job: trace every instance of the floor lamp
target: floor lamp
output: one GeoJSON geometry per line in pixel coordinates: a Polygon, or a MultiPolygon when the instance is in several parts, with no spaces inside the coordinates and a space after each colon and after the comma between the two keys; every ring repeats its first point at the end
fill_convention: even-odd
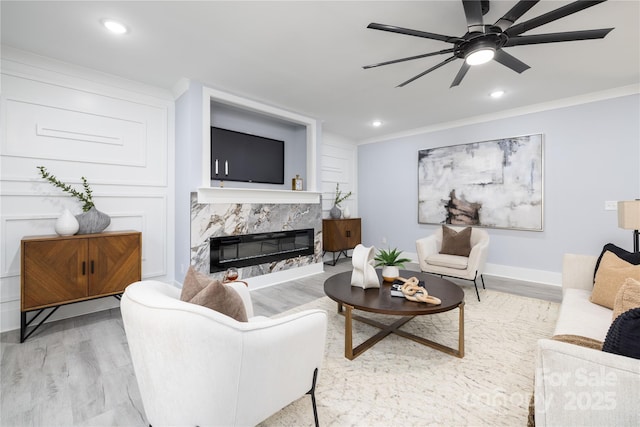
{"type": "Polygon", "coordinates": [[[640,214],[640,200],[634,200],[630,201],[618,201],[618,226],[623,229],[633,230],[633,251],[637,253],[640,251],[639,246],[640,214]]]}

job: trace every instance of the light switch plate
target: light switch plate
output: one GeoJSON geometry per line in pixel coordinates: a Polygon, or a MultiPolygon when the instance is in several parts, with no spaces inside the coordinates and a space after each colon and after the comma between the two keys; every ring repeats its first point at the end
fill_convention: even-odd
{"type": "Polygon", "coordinates": [[[617,210],[617,201],[605,201],[605,210],[609,210],[609,211],[613,210],[617,210]]]}

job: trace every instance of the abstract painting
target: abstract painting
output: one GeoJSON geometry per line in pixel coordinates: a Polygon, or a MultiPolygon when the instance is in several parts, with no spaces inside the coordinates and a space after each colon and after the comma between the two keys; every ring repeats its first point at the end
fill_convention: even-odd
{"type": "Polygon", "coordinates": [[[418,153],[418,222],[425,224],[444,224],[538,231],[543,231],[543,142],[542,133],[524,136],[421,150],[418,153]]]}

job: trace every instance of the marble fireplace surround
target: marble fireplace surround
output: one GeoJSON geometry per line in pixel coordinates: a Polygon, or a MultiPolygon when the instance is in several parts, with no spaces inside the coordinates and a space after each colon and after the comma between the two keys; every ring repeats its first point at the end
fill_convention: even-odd
{"type": "MultiPolygon", "coordinates": [[[[215,278],[223,279],[224,272],[210,273],[210,252],[209,238],[215,237],[312,228],[314,232],[314,255],[300,256],[275,262],[239,268],[239,279],[248,281],[251,288],[264,286],[270,280],[260,280],[261,286],[253,286],[256,280],[246,280],[272,274],[295,269],[301,269],[311,267],[318,272],[322,272],[322,210],[320,200],[316,203],[253,203],[249,202],[235,203],[218,203],[209,199],[203,204],[196,193],[191,193],[191,264],[196,270],[215,278]]],[[[274,279],[274,284],[279,281],[274,279]]]]}

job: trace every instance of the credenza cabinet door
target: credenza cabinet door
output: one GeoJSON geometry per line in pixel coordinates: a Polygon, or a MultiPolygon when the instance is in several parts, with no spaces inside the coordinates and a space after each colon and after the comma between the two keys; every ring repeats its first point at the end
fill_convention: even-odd
{"type": "Polygon", "coordinates": [[[108,232],[90,235],[30,237],[24,238],[21,243],[21,311],[27,311],[123,293],[126,286],[141,279],[141,232],[108,232]]]}
{"type": "Polygon", "coordinates": [[[129,284],[140,280],[140,264],[141,254],[140,235],[127,235],[107,237],[97,237],[89,240],[89,296],[121,293],[129,284]]]}
{"type": "Polygon", "coordinates": [[[361,243],[361,218],[353,218],[351,219],[323,219],[323,250],[331,252],[335,252],[352,249],[357,245],[361,243]]]}
{"type": "Polygon", "coordinates": [[[86,240],[67,240],[33,241],[23,242],[23,270],[22,311],[26,310],[69,302],[82,299],[87,296],[88,288],[87,260],[88,252],[86,240]]]}

